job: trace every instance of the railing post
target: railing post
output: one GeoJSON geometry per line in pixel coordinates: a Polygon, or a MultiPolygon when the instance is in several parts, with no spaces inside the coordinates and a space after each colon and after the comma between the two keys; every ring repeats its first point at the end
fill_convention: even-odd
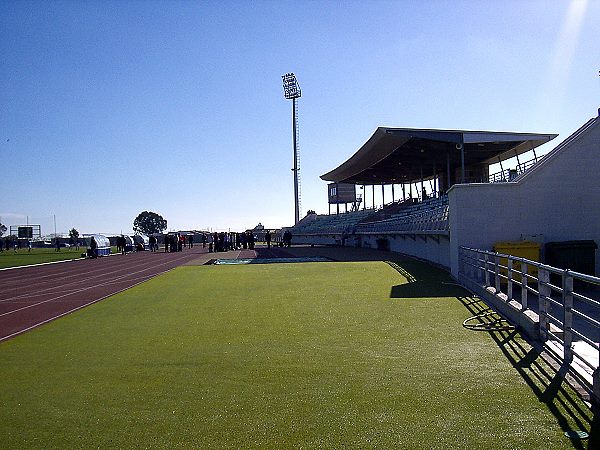
{"type": "Polygon", "coordinates": [[[494,259],[495,265],[495,285],[496,293],[497,295],[500,291],[500,277],[499,273],[500,271],[499,267],[500,263],[500,258],[497,252],[494,259]]]}
{"type": "Polygon", "coordinates": [[[466,261],[468,258],[468,278],[473,281],[474,277],[473,257],[470,251],[468,253],[468,257],[467,255],[467,251],[465,250],[464,252],[466,261]]]}
{"type": "Polygon", "coordinates": [[[593,392],[594,402],[598,405],[600,405],[600,368],[596,368],[594,372],[593,373],[593,392]]]}
{"type": "Polygon", "coordinates": [[[490,285],[490,280],[488,266],[488,253],[485,253],[484,255],[484,259],[485,277],[485,287],[489,287],[490,285]]]}
{"type": "Polygon", "coordinates": [[[476,279],[476,271],[475,260],[476,254],[472,253],[474,252],[469,252],[470,264],[470,279],[473,281],[477,280],[476,279]]]}
{"type": "Polygon", "coordinates": [[[538,272],[538,290],[539,294],[538,298],[539,304],[539,327],[540,339],[545,342],[548,338],[548,333],[547,335],[548,326],[547,307],[548,303],[546,299],[550,294],[550,287],[548,286],[549,280],[549,272],[545,269],[540,268],[538,272]]]}
{"type": "Polygon", "coordinates": [[[562,280],[563,296],[563,302],[564,316],[563,320],[564,336],[563,340],[564,342],[564,360],[569,363],[573,361],[572,338],[572,324],[573,292],[573,277],[570,275],[569,270],[563,272],[562,280]]]}
{"type": "Polygon", "coordinates": [[[512,300],[513,296],[513,281],[512,276],[513,260],[509,257],[507,260],[507,280],[508,284],[507,287],[507,291],[508,301],[512,300]]]}
{"type": "Polygon", "coordinates": [[[522,310],[528,309],[528,279],[527,275],[528,271],[528,267],[527,263],[523,262],[521,264],[521,282],[522,286],[521,293],[521,300],[522,310]]]}

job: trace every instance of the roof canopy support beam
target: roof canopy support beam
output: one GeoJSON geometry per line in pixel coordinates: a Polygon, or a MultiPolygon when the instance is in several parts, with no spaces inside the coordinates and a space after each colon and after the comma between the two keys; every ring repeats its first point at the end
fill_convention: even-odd
{"type": "Polygon", "coordinates": [[[465,161],[464,144],[460,143],[462,144],[457,144],[460,146],[461,162],[461,183],[465,184],[465,161]]]}

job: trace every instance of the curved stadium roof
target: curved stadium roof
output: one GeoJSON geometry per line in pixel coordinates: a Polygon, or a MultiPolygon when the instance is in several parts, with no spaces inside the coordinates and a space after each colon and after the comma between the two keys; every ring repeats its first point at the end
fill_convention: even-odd
{"type": "Polygon", "coordinates": [[[462,167],[461,157],[464,157],[464,167],[492,164],[527,152],[555,138],[557,134],[547,134],[477,131],[395,128],[379,127],[368,140],[353,156],[336,168],[321,176],[323,180],[341,183],[364,184],[382,184],[405,183],[419,179],[422,172],[426,180],[435,172],[446,172],[448,162],[451,170],[462,167]]]}

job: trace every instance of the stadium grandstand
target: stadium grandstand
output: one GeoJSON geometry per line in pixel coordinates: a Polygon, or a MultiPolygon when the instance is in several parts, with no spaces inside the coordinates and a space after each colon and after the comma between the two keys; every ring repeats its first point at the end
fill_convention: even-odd
{"type": "MultiPolygon", "coordinates": [[[[329,204],[338,203],[338,214],[309,214],[291,229],[295,244],[343,245],[384,249],[418,257],[445,267],[458,277],[460,247],[490,250],[499,242],[533,240],[542,248],[546,242],[581,240],[600,241],[600,210],[597,206],[600,190],[595,174],[600,170],[600,117],[590,120],[543,157],[538,157],[534,149],[556,138],[555,134],[396,128],[379,127],[365,144],[349,159],[320,177],[329,183],[329,204]],[[379,207],[375,206],[375,190],[380,189],[384,197],[384,187],[391,185],[392,200],[379,207]],[[362,196],[336,198],[338,186],[348,193],[348,184],[363,192],[362,196]],[[374,193],[371,208],[366,206],[369,188],[374,193]],[[516,168],[504,168],[508,159],[517,160],[516,168]],[[339,213],[339,203],[346,203],[346,212],[339,213]],[[493,166],[500,166],[500,172],[489,173],[493,166]]],[[[599,274],[597,251],[594,276],[599,274]]]]}

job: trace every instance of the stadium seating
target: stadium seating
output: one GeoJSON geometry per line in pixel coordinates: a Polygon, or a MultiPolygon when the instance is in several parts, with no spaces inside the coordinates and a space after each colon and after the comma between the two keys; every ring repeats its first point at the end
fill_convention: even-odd
{"type": "Polygon", "coordinates": [[[364,221],[356,226],[356,232],[360,234],[385,233],[448,232],[448,199],[446,195],[441,197],[431,199],[405,207],[389,218],[382,220],[374,220],[364,221]]]}
{"type": "Polygon", "coordinates": [[[429,233],[439,232],[444,233],[448,231],[448,199],[447,196],[429,199],[415,204],[413,200],[395,203],[378,211],[364,210],[332,215],[318,215],[309,221],[302,221],[291,229],[294,236],[324,235],[340,235],[344,233],[350,234],[355,233],[359,234],[416,233],[422,232],[429,233]]]}
{"type": "Polygon", "coordinates": [[[301,221],[296,226],[292,227],[291,231],[294,236],[309,235],[337,234],[348,233],[352,232],[354,228],[359,222],[372,214],[372,210],[362,210],[338,214],[324,215],[317,215],[312,221],[301,221]]]}

